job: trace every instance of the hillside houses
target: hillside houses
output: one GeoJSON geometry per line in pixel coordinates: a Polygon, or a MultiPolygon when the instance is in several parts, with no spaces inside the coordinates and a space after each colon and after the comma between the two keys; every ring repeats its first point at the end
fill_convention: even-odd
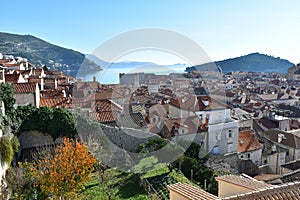
{"type": "MultiPolygon", "coordinates": [[[[15,92],[16,106],[29,104],[39,107],[48,106],[54,108],[60,107],[83,114],[92,119],[110,128],[142,131],[148,135],[155,135],[166,139],[173,143],[182,140],[198,143],[205,152],[211,154],[211,159],[221,156],[232,156],[236,161],[234,167],[238,169],[238,163],[249,163],[254,166],[256,175],[276,175],[280,177],[285,164],[300,159],[300,147],[298,143],[300,130],[299,102],[300,92],[299,85],[287,81],[281,75],[273,74],[268,75],[259,73],[235,72],[220,78],[219,82],[214,79],[205,81],[201,79],[201,72],[183,76],[178,74],[164,75],[146,74],[148,73],[121,74],[120,84],[105,84],[97,82],[95,78],[90,81],[77,80],[73,77],[64,75],[61,71],[53,71],[29,65],[23,69],[8,69],[2,64],[3,81],[13,85],[15,92]]],[[[297,181],[297,176],[291,176],[297,181]]],[[[229,165],[224,160],[224,165],[229,165]]]]}

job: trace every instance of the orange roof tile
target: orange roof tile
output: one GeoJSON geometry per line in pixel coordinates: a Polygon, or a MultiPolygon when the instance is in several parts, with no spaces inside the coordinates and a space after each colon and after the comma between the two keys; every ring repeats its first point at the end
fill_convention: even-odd
{"type": "Polygon", "coordinates": [[[215,178],[218,181],[222,181],[230,183],[236,185],[246,188],[250,189],[251,190],[256,190],[270,188],[272,185],[262,182],[240,176],[232,175],[226,175],[215,178]]]}
{"type": "Polygon", "coordinates": [[[192,200],[216,200],[218,197],[194,186],[184,183],[175,183],[177,184],[169,185],[167,186],[169,190],[170,191],[174,192],[183,196],[187,199],[192,200]]]}
{"type": "Polygon", "coordinates": [[[36,89],[36,84],[34,83],[14,83],[13,85],[14,89],[14,93],[18,94],[21,93],[35,93],[36,89]]]}
{"type": "Polygon", "coordinates": [[[252,130],[245,130],[247,131],[243,131],[239,132],[238,137],[238,152],[241,153],[242,153],[259,149],[263,148],[263,144],[259,143],[259,141],[255,134],[254,134],[252,130]]]}
{"type": "Polygon", "coordinates": [[[5,82],[10,83],[18,83],[19,79],[21,75],[19,74],[5,74],[5,82]]]}
{"type": "Polygon", "coordinates": [[[243,194],[241,194],[229,197],[223,198],[225,200],[255,200],[299,200],[300,198],[300,182],[293,182],[295,183],[290,183],[279,185],[273,186],[269,188],[261,189],[243,194]]]}
{"type": "Polygon", "coordinates": [[[40,107],[47,106],[53,108],[59,107],[64,108],[72,108],[72,99],[71,99],[67,97],[61,97],[57,98],[41,98],[40,101],[40,107]]]}
{"type": "Polygon", "coordinates": [[[187,110],[195,112],[196,111],[208,110],[212,110],[223,109],[228,108],[228,106],[224,104],[217,101],[209,96],[198,96],[198,97],[194,95],[185,95],[185,96],[175,99],[171,99],[170,104],[171,105],[184,110],[187,110]],[[208,105],[204,105],[207,101],[208,105]]]}
{"type": "Polygon", "coordinates": [[[97,112],[89,113],[89,116],[93,119],[99,121],[101,123],[112,122],[116,121],[116,116],[113,112],[109,111],[104,111],[100,112],[97,112]]]}

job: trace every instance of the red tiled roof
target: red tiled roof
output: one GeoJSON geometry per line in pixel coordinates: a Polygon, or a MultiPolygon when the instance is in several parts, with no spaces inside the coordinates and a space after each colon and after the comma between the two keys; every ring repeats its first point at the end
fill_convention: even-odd
{"type": "Polygon", "coordinates": [[[19,79],[19,77],[22,75],[18,74],[5,74],[5,82],[10,83],[18,83],[19,79]]]}
{"type": "Polygon", "coordinates": [[[100,123],[115,122],[116,120],[116,116],[113,112],[109,111],[104,111],[100,112],[94,112],[89,114],[90,117],[95,120],[99,121],[100,123]]]}
{"type": "Polygon", "coordinates": [[[34,83],[14,83],[13,85],[14,89],[14,93],[18,94],[21,93],[35,93],[36,89],[36,84],[34,83]]]}
{"type": "Polygon", "coordinates": [[[235,196],[228,197],[222,199],[233,200],[299,200],[300,198],[300,182],[293,182],[295,183],[290,183],[279,185],[273,186],[269,188],[263,189],[258,190],[250,192],[244,194],[240,194],[235,196]]]}
{"type": "Polygon", "coordinates": [[[238,137],[238,152],[241,153],[242,153],[255,150],[260,149],[263,147],[263,144],[259,143],[258,139],[257,138],[253,132],[252,130],[245,130],[247,131],[243,131],[239,132],[238,137]]]}
{"type": "Polygon", "coordinates": [[[62,90],[41,90],[40,93],[43,98],[52,98],[63,97],[63,95],[62,90]]]}
{"type": "Polygon", "coordinates": [[[268,129],[278,128],[279,126],[279,122],[277,121],[272,120],[265,118],[263,118],[259,120],[260,125],[261,124],[268,129]]]}
{"type": "Polygon", "coordinates": [[[113,111],[122,110],[122,109],[119,105],[114,102],[110,100],[105,99],[103,100],[99,100],[95,101],[92,109],[94,110],[92,111],[97,111],[97,108],[101,108],[101,111],[99,112],[107,111],[111,111],[109,112],[113,111]]]}
{"type": "Polygon", "coordinates": [[[0,59],[0,64],[11,62],[13,59],[0,59]]]}
{"type": "Polygon", "coordinates": [[[255,190],[270,188],[272,185],[262,182],[240,176],[232,175],[226,175],[215,178],[218,181],[222,181],[230,183],[236,185],[246,188],[247,188],[254,191],[255,190]]]}
{"type": "Polygon", "coordinates": [[[260,174],[256,176],[253,178],[259,181],[264,181],[273,180],[281,177],[280,176],[279,174],[260,174]]]}
{"type": "Polygon", "coordinates": [[[198,97],[194,95],[186,95],[177,99],[171,99],[170,104],[171,105],[184,110],[187,110],[195,112],[195,111],[210,110],[223,109],[228,108],[228,106],[224,104],[217,101],[209,96],[198,96],[198,97]],[[205,105],[205,102],[209,103],[207,104],[209,105],[205,105]]]}
{"type": "MultiPolygon", "coordinates": [[[[288,183],[280,185],[271,185],[267,184],[269,187],[258,188],[251,192],[236,195],[222,198],[217,197],[203,190],[187,184],[177,183],[172,185],[168,185],[169,190],[178,194],[189,200],[218,200],[216,199],[225,200],[299,200],[300,192],[300,182],[294,182],[292,183],[288,183]]],[[[252,181],[254,184],[258,181],[252,181]]]]}
{"type": "Polygon", "coordinates": [[[67,97],[61,97],[57,98],[41,98],[40,101],[40,107],[47,106],[53,108],[59,107],[64,108],[72,108],[72,99],[71,99],[67,97]]]}
{"type": "Polygon", "coordinates": [[[282,137],[282,142],[281,140],[280,144],[288,146],[294,148],[300,148],[300,137],[292,133],[287,132],[274,129],[270,129],[264,133],[263,134],[271,140],[277,143],[279,143],[278,140],[280,134],[282,137]]]}
{"type": "Polygon", "coordinates": [[[113,91],[105,91],[101,92],[96,92],[91,94],[86,97],[86,99],[93,100],[101,100],[108,99],[123,98],[123,96],[117,92],[113,91]]]}
{"type": "Polygon", "coordinates": [[[19,67],[21,63],[13,63],[15,64],[7,63],[3,63],[3,66],[6,67],[19,67]]]}
{"type": "Polygon", "coordinates": [[[167,186],[169,191],[175,192],[175,193],[179,194],[189,200],[216,200],[217,198],[218,197],[194,186],[184,183],[175,183],[177,184],[169,185],[167,186]]]}

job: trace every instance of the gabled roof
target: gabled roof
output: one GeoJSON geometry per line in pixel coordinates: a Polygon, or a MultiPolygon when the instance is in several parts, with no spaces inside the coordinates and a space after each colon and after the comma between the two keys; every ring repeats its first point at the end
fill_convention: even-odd
{"type": "Polygon", "coordinates": [[[110,111],[103,111],[101,112],[95,112],[89,113],[89,115],[92,119],[96,120],[101,123],[114,122],[116,121],[116,114],[110,111]]]}
{"type": "Polygon", "coordinates": [[[111,91],[104,91],[100,92],[95,92],[86,96],[86,99],[91,100],[97,100],[114,99],[123,98],[124,96],[118,93],[119,92],[111,91]]]}
{"type": "Polygon", "coordinates": [[[20,76],[23,76],[20,74],[5,74],[5,82],[10,83],[18,83],[20,76]]]}
{"type": "Polygon", "coordinates": [[[60,97],[56,98],[41,98],[40,101],[40,107],[47,106],[53,108],[59,107],[64,108],[72,108],[72,99],[71,99],[68,97],[60,97]]]}
{"type": "MultiPolygon", "coordinates": [[[[300,182],[295,182],[279,185],[275,185],[277,186],[266,184],[270,187],[256,189],[253,191],[242,194],[221,198],[213,195],[203,190],[190,185],[181,183],[177,183],[172,185],[168,185],[169,190],[178,194],[184,197],[184,199],[191,200],[248,200],[299,200],[300,192],[300,182]]],[[[255,183],[256,181],[252,181],[255,183]]]]}
{"type": "Polygon", "coordinates": [[[209,96],[198,96],[198,97],[194,95],[185,95],[185,96],[175,99],[171,99],[170,101],[170,105],[179,108],[183,110],[188,110],[194,112],[199,111],[216,110],[220,109],[224,109],[228,108],[228,106],[224,104],[217,101],[209,96]]]}
{"type": "Polygon", "coordinates": [[[222,181],[226,182],[239,186],[246,188],[250,190],[256,190],[270,188],[272,185],[262,182],[258,181],[254,179],[251,179],[240,176],[232,175],[226,175],[215,178],[218,181],[222,181]]]}
{"type": "Polygon", "coordinates": [[[63,93],[62,90],[54,90],[48,89],[50,90],[41,90],[40,93],[43,98],[52,98],[63,97],[63,93]]]}
{"type": "Polygon", "coordinates": [[[225,200],[275,200],[299,200],[300,196],[300,182],[293,182],[295,183],[290,183],[279,185],[273,186],[265,189],[261,189],[243,194],[241,194],[234,196],[223,198],[225,200]]]}
{"type": "Polygon", "coordinates": [[[272,120],[265,118],[261,118],[259,121],[260,125],[261,124],[268,129],[274,129],[279,127],[279,122],[274,120],[272,120]]]}
{"type": "Polygon", "coordinates": [[[291,133],[274,129],[270,129],[264,133],[265,136],[274,142],[293,148],[300,148],[300,137],[297,136],[291,133]],[[282,139],[280,143],[278,137],[282,137],[282,139]]]}
{"type": "Polygon", "coordinates": [[[217,196],[211,194],[201,189],[195,187],[191,185],[184,183],[175,183],[177,184],[169,185],[167,186],[169,190],[181,195],[182,197],[183,195],[186,199],[193,200],[216,200],[217,198],[217,196]]]}
{"type": "Polygon", "coordinates": [[[134,113],[130,114],[122,113],[123,114],[118,115],[117,120],[118,125],[122,127],[134,128],[138,129],[144,127],[144,128],[147,127],[147,124],[142,114],[140,113],[134,113]]]}
{"type": "Polygon", "coordinates": [[[36,83],[14,83],[13,85],[14,89],[14,93],[16,94],[25,93],[35,93],[37,85],[36,87],[36,83]]]}
{"type": "Polygon", "coordinates": [[[121,111],[122,109],[122,107],[118,104],[111,100],[105,99],[103,100],[96,100],[94,103],[93,108],[92,106],[93,111],[97,112],[98,110],[98,112],[109,111],[119,111],[117,110],[121,111]]]}
{"type": "Polygon", "coordinates": [[[252,130],[247,130],[245,131],[240,131],[238,135],[238,152],[241,153],[257,150],[263,148],[263,144],[259,143],[259,141],[255,134],[254,134],[252,130]]]}

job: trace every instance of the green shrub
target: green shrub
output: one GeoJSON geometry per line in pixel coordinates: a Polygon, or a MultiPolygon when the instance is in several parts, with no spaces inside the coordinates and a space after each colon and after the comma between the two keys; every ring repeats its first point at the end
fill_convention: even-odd
{"type": "Polygon", "coordinates": [[[1,158],[1,162],[4,163],[10,164],[12,161],[14,156],[14,152],[13,147],[9,138],[7,137],[2,137],[0,140],[0,148],[1,158]]]}
{"type": "Polygon", "coordinates": [[[20,145],[20,143],[17,137],[15,135],[11,140],[11,144],[13,148],[14,153],[18,153],[20,145]]]}

